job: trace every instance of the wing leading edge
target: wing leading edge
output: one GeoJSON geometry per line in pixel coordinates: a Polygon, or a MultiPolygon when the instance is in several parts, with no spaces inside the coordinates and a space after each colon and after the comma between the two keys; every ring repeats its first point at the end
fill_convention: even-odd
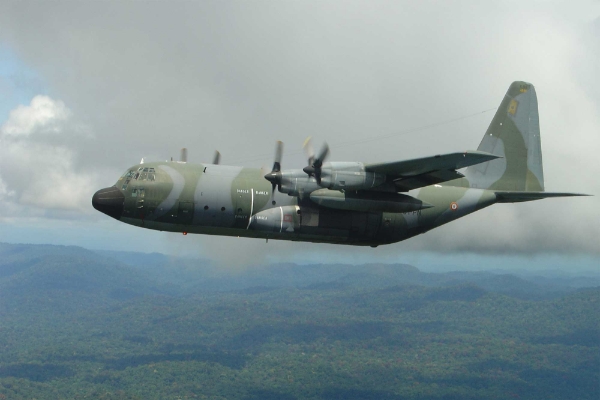
{"type": "Polygon", "coordinates": [[[482,151],[468,151],[463,153],[452,153],[421,158],[394,162],[370,164],[365,164],[365,171],[383,174],[387,175],[388,181],[392,181],[398,191],[407,191],[418,188],[452,180],[464,177],[465,176],[455,170],[489,161],[501,157],[482,151]]]}

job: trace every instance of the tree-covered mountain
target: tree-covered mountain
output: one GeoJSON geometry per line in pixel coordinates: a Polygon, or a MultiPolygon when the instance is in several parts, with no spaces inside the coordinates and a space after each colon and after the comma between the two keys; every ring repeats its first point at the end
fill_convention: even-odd
{"type": "Polygon", "coordinates": [[[283,264],[231,270],[215,267],[209,261],[177,258],[156,254],[94,252],[74,247],[0,244],[0,399],[92,398],[109,399],[496,399],[516,398],[539,399],[597,399],[600,395],[600,289],[589,276],[587,289],[568,281],[532,279],[499,272],[424,273],[409,265],[305,265],[283,264]]]}

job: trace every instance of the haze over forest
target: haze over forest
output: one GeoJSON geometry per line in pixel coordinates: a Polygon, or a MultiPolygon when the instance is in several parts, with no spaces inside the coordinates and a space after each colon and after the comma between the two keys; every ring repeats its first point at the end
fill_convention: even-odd
{"type": "Polygon", "coordinates": [[[218,268],[209,261],[130,252],[95,252],[77,247],[0,244],[0,399],[64,398],[135,399],[477,399],[597,399],[600,394],[600,329],[598,315],[600,300],[600,274],[591,272],[587,277],[561,271],[522,272],[519,276],[502,272],[469,272],[425,273],[410,265],[299,265],[291,264],[257,265],[242,271],[218,268]]]}

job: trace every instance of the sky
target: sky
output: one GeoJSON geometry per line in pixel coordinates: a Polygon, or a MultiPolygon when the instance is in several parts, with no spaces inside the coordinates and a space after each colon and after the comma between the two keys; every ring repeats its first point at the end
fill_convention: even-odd
{"type": "Polygon", "coordinates": [[[21,2],[0,2],[0,241],[78,245],[90,248],[192,254],[233,264],[271,261],[314,262],[354,261],[408,262],[434,265],[467,263],[473,268],[534,263],[565,268],[594,266],[600,259],[600,161],[600,78],[600,2],[515,1],[497,2],[461,1],[229,1],[21,2]],[[300,147],[308,135],[317,143],[328,141],[334,161],[382,162],[476,149],[509,84],[517,79],[534,83],[538,95],[546,191],[585,192],[595,197],[555,199],[529,203],[496,205],[410,240],[376,249],[192,235],[185,236],[139,229],[115,221],[92,209],[90,199],[98,188],[111,186],[128,167],[144,160],[162,160],[178,156],[180,147],[187,147],[189,162],[207,162],[218,149],[223,164],[270,167],[276,139],[285,142],[283,168],[301,168],[307,163],[300,147]]]}

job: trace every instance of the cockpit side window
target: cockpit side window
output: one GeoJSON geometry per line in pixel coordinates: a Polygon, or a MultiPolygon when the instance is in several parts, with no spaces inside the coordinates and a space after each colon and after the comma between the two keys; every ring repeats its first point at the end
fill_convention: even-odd
{"type": "Polygon", "coordinates": [[[123,173],[123,174],[120,178],[120,179],[127,178],[131,178],[133,176],[134,172],[134,170],[128,170],[123,173]]]}
{"type": "Polygon", "coordinates": [[[150,181],[154,181],[155,179],[155,169],[153,168],[149,168],[148,173],[148,180],[150,181]]]}
{"type": "Polygon", "coordinates": [[[126,190],[131,179],[135,172],[134,170],[127,170],[120,178],[119,180],[123,180],[124,178],[124,181],[122,185],[121,190],[126,190]]]}
{"type": "Polygon", "coordinates": [[[140,173],[142,172],[143,168],[144,167],[139,167],[137,171],[133,177],[133,179],[138,180],[139,176],[140,178],[140,173]]]}

